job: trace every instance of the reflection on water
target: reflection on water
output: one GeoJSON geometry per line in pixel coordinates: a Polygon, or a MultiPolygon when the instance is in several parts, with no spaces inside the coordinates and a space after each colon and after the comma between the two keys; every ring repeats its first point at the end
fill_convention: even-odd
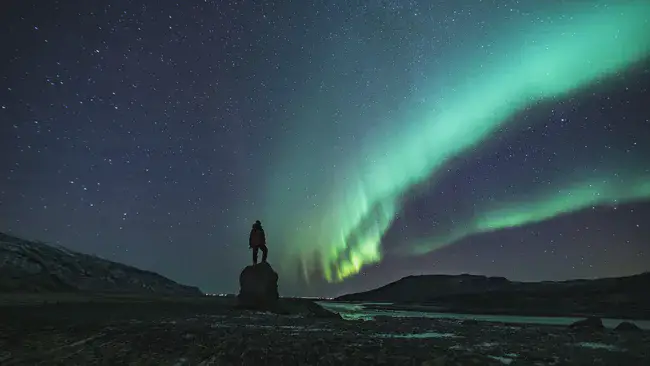
{"type": "Polygon", "coordinates": [[[337,312],[341,314],[348,314],[364,312],[365,310],[365,306],[370,304],[337,303],[338,302],[323,302],[317,301],[316,303],[320,305],[329,310],[337,312]]]}
{"type": "MultiPolygon", "coordinates": [[[[568,325],[583,318],[573,317],[552,317],[530,316],[502,315],[461,314],[451,313],[409,311],[403,310],[391,310],[369,309],[365,307],[371,303],[356,303],[356,304],[336,302],[319,302],[317,303],[329,310],[339,313],[344,319],[355,320],[373,320],[376,316],[434,318],[445,319],[472,320],[494,322],[528,324],[553,325],[568,325]]],[[[646,320],[629,320],[606,318],[601,319],[605,327],[610,328],[614,328],[623,321],[628,321],[635,324],[643,329],[650,330],[650,321],[646,320]]],[[[372,303],[374,305],[392,305],[389,303],[372,303]]]]}

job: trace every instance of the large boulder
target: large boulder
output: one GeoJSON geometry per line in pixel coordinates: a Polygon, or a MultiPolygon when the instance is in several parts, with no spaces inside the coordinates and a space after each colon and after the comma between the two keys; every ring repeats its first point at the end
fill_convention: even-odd
{"type": "Polygon", "coordinates": [[[238,302],[241,307],[256,309],[270,309],[275,307],[279,297],[278,290],[278,275],[266,261],[259,264],[247,266],[241,273],[239,278],[240,288],[238,296],[238,302]]]}

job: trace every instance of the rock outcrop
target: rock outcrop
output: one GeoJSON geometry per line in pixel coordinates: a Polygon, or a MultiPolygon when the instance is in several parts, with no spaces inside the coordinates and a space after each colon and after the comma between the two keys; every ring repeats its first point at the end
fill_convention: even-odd
{"type": "Polygon", "coordinates": [[[307,318],[315,318],[337,320],[343,320],[343,318],[340,314],[324,308],[324,307],[310,299],[298,298],[281,298],[274,309],[269,309],[276,314],[289,315],[295,315],[307,318]]]}
{"type": "Polygon", "coordinates": [[[0,292],[70,292],[93,293],[119,293],[145,295],[184,296],[203,296],[199,288],[179,284],[158,274],[111,261],[38,242],[25,240],[0,232],[0,292]]]}
{"type": "Polygon", "coordinates": [[[623,321],[617,326],[616,326],[614,330],[618,332],[641,332],[643,331],[640,327],[633,323],[627,321],[623,321]]]}
{"type": "Polygon", "coordinates": [[[597,317],[588,317],[588,318],[581,320],[575,322],[569,325],[569,328],[577,330],[584,330],[588,331],[599,330],[603,330],[604,326],[601,319],[597,317]]]}
{"type": "Polygon", "coordinates": [[[240,290],[238,297],[239,306],[254,309],[271,309],[275,307],[279,298],[278,289],[278,275],[266,261],[262,263],[248,266],[242,270],[239,278],[240,290]]]}

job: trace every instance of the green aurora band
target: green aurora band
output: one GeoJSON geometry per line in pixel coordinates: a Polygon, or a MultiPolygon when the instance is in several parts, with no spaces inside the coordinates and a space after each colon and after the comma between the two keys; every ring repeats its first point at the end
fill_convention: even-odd
{"type": "MultiPolygon", "coordinates": [[[[650,56],[650,2],[646,0],[602,2],[598,8],[591,2],[555,10],[553,19],[542,25],[523,27],[513,23],[508,36],[495,40],[496,50],[491,56],[471,56],[471,49],[457,59],[466,61],[453,63],[454,72],[434,79],[439,82],[428,109],[407,123],[394,124],[392,132],[384,128],[362,143],[359,156],[350,157],[347,164],[338,168],[339,179],[332,182],[317,208],[301,212],[301,219],[310,224],[288,229],[284,239],[292,253],[285,257],[290,266],[300,261],[306,279],[317,270],[329,282],[337,282],[357,273],[364,266],[382,261],[381,239],[401,209],[400,197],[418,184],[428,181],[451,159],[469,151],[490,137],[507,123],[517,123],[511,119],[523,109],[546,99],[566,96],[626,69],[650,56]]],[[[634,177],[625,186],[586,181],[581,184],[536,195],[536,201],[484,208],[486,213],[447,237],[413,245],[411,254],[425,253],[472,234],[533,223],[596,204],[650,197],[650,188],[645,177],[634,177]]]]}
{"type": "Polygon", "coordinates": [[[472,235],[537,223],[561,215],[596,206],[614,206],[650,197],[650,173],[640,174],[633,171],[626,172],[619,169],[611,169],[607,172],[602,172],[589,178],[589,174],[570,180],[560,189],[555,188],[530,192],[526,195],[533,198],[525,200],[511,200],[506,203],[496,203],[477,208],[478,215],[453,228],[451,233],[438,237],[430,238],[423,243],[413,246],[407,252],[411,254],[419,255],[428,253],[472,235]]]}

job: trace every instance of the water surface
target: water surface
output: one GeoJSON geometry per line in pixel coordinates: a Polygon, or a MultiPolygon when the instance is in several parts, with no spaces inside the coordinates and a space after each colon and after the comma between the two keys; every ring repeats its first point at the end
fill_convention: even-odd
{"type": "MultiPolygon", "coordinates": [[[[339,313],[345,319],[358,320],[360,319],[371,320],[378,316],[432,318],[466,320],[472,320],[494,322],[524,324],[533,324],[566,326],[576,321],[583,319],[579,317],[556,317],[534,316],[506,315],[476,314],[467,314],[436,312],[426,312],[402,310],[394,310],[368,309],[365,305],[392,305],[389,303],[354,303],[332,302],[319,302],[317,303],[329,310],[339,313]]],[[[627,321],[635,324],[641,328],[646,330],[650,330],[650,320],[636,320],[609,318],[602,318],[603,323],[606,328],[614,328],[623,321],[627,321]]]]}

